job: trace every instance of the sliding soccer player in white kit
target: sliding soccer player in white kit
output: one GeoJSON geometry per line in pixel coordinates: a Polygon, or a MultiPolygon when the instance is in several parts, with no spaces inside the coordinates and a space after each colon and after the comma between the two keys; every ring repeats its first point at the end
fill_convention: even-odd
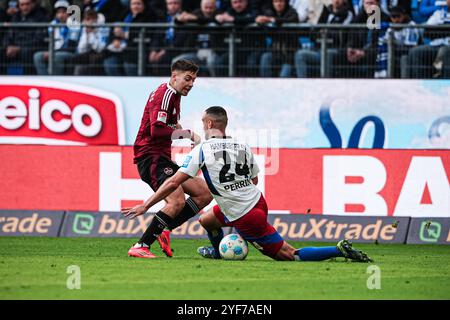
{"type": "Polygon", "coordinates": [[[233,226],[240,235],[264,254],[276,260],[317,261],[324,260],[335,257],[343,257],[362,262],[369,262],[373,261],[364,252],[354,249],[349,241],[341,240],[336,246],[295,248],[286,242],[267,220],[268,208],[262,193],[257,189],[258,175],[259,170],[249,146],[234,139],[226,136],[225,130],[228,122],[227,113],[223,107],[214,106],[207,109],[204,113],[202,119],[206,141],[199,144],[187,155],[184,162],[175,175],[165,181],[153,196],[142,205],[144,210],[133,211],[129,210],[123,211],[124,215],[133,218],[138,216],[163,199],[184,182],[196,176],[201,169],[205,180],[212,195],[217,202],[216,206],[200,216],[200,223],[207,230],[212,246],[201,247],[196,251],[206,258],[221,259],[218,248],[223,235],[222,227],[233,226]]]}

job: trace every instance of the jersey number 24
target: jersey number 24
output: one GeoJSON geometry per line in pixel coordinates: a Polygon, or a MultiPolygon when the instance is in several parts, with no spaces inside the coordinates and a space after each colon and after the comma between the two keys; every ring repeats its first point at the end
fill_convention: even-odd
{"type": "MultiPolygon", "coordinates": [[[[216,161],[224,160],[224,165],[221,170],[219,174],[219,179],[220,183],[224,183],[231,182],[235,180],[235,173],[229,173],[232,163],[229,153],[225,150],[213,153],[216,161]]],[[[238,153],[237,160],[235,164],[235,170],[234,170],[237,175],[244,176],[248,179],[248,175],[250,172],[249,167],[247,161],[247,156],[245,150],[239,150],[238,153]]]]}

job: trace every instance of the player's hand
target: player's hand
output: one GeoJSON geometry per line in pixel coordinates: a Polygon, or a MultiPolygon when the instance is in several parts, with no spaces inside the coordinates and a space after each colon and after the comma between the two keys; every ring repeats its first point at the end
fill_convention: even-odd
{"type": "Polygon", "coordinates": [[[121,212],[124,216],[124,217],[128,217],[131,219],[133,219],[137,217],[146,213],[147,211],[147,210],[143,204],[139,204],[141,205],[137,205],[131,208],[129,207],[123,208],[122,207],[121,212]]]}
{"type": "Polygon", "coordinates": [[[256,17],[255,22],[259,24],[264,24],[272,22],[270,17],[262,15],[256,17]]]}

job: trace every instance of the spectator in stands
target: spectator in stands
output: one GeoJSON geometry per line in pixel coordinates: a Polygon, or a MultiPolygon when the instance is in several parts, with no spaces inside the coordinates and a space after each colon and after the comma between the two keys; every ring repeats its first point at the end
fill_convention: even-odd
{"type": "MultiPolygon", "coordinates": [[[[67,25],[62,27],[49,27],[49,37],[54,33],[54,65],[53,74],[58,75],[63,75],[65,70],[65,64],[67,60],[73,57],[76,44],[78,40],[79,33],[79,29],[69,28],[67,25]]],[[[67,9],[70,5],[68,1],[64,0],[57,0],[54,5],[54,18],[51,22],[51,24],[66,24],[68,16],[67,9]]],[[[33,58],[36,71],[38,75],[48,75],[49,71],[47,66],[49,58],[49,51],[39,51],[34,54],[33,58]]]]}
{"type": "MultiPolygon", "coordinates": [[[[228,23],[234,24],[237,28],[238,32],[236,36],[236,40],[241,42],[237,48],[235,63],[236,63],[236,76],[256,76],[258,73],[258,64],[261,53],[257,48],[261,48],[265,37],[258,31],[254,31],[248,30],[244,33],[239,33],[239,30],[248,25],[254,23],[257,15],[256,11],[251,9],[247,0],[231,0],[231,7],[224,13],[216,15],[216,21],[221,24],[228,23]]],[[[221,67],[219,70],[219,75],[223,75],[228,65],[228,61],[229,57],[228,53],[224,53],[217,58],[217,65],[221,67]]]]}
{"type": "MultiPolygon", "coordinates": [[[[148,2],[149,8],[153,11],[158,13],[162,16],[164,16],[166,9],[166,1],[164,0],[149,0],[148,2]]],[[[182,1],[182,6],[181,10],[184,12],[192,12],[200,8],[200,0],[186,0],[182,1]]],[[[230,1],[228,0],[218,0],[217,3],[218,5],[223,4],[227,1],[230,1]]]]}
{"type": "Polygon", "coordinates": [[[297,11],[290,6],[287,0],[273,0],[271,8],[265,10],[262,15],[256,17],[256,23],[269,26],[277,29],[269,33],[266,37],[266,41],[269,51],[262,54],[260,62],[260,76],[265,77],[270,77],[276,74],[282,77],[290,77],[292,67],[291,62],[293,58],[292,45],[296,40],[295,34],[284,32],[280,34],[280,27],[282,27],[283,23],[298,23],[299,21],[297,11]]]}
{"type": "Polygon", "coordinates": [[[231,7],[226,11],[220,14],[216,15],[216,21],[219,23],[233,23],[239,26],[244,26],[253,23],[255,20],[257,12],[251,9],[249,5],[248,0],[231,0],[231,7]]]}
{"type": "Polygon", "coordinates": [[[407,24],[411,26],[411,28],[398,28],[390,27],[387,31],[384,41],[387,43],[389,37],[392,37],[394,48],[393,46],[394,52],[393,56],[395,60],[394,62],[394,77],[409,78],[407,61],[408,59],[408,53],[410,49],[418,45],[422,40],[423,31],[420,29],[412,27],[416,24],[411,19],[405,8],[397,6],[390,9],[391,15],[390,19],[393,24],[407,24]]]}
{"type": "MultiPolygon", "coordinates": [[[[395,7],[401,7],[406,10],[407,14],[411,16],[411,14],[412,0],[379,0],[379,5],[382,10],[386,15],[390,15],[390,8],[395,7]]],[[[363,0],[352,0],[353,10],[356,15],[360,15],[363,10],[363,0]]]]}
{"type": "Polygon", "coordinates": [[[206,1],[202,0],[200,4],[200,8],[196,9],[192,13],[185,11],[178,15],[177,18],[178,22],[185,23],[197,23],[203,25],[212,23],[217,24],[215,17],[219,12],[216,5],[216,0],[212,0],[206,1]]]}
{"type": "MultiPolygon", "coordinates": [[[[378,42],[381,35],[381,29],[372,29],[364,28],[349,32],[348,37],[347,48],[343,50],[339,50],[334,65],[338,64],[335,69],[335,75],[342,77],[373,77],[377,66],[378,50],[378,42]]],[[[373,12],[373,6],[380,6],[379,0],[364,0],[364,10],[351,22],[358,24],[366,24],[369,17],[369,13],[373,12]]],[[[381,10],[381,24],[388,22],[390,18],[381,10]]]]}
{"type": "MultiPolygon", "coordinates": [[[[112,31],[110,38],[111,40],[106,49],[106,57],[104,61],[104,66],[106,75],[113,76],[120,76],[124,75],[131,76],[138,76],[138,41],[140,29],[131,27],[115,27],[112,31]]],[[[157,22],[159,18],[156,13],[147,8],[145,0],[130,0],[129,7],[122,22],[129,23],[134,23],[157,22]]]]}
{"type": "Polygon", "coordinates": [[[121,16],[123,11],[123,7],[120,0],[83,0],[84,5],[83,12],[86,12],[86,10],[92,9],[96,11],[97,13],[101,13],[104,17],[104,21],[108,23],[111,22],[115,22],[120,21],[121,16]]]}
{"type": "Polygon", "coordinates": [[[436,4],[436,2],[440,2],[443,0],[420,0],[420,4],[418,5],[418,9],[414,16],[414,18],[417,23],[422,23],[426,22],[435,11],[439,10],[439,8],[436,4]]]}
{"type": "Polygon", "coordinates": [[[401,7],[405,11],[407,15],[411,16],[411,10],[412,0],[380,0],[380,4],[382,11],[388,15],[390,15],[391,11],[391,8],[396,7],[401,7]]]}
{"type": "MultiPolygon", "coordinates": [[[[192,60],[201,66],[206,66],[207,74],[211,76],[216,76],[216,62],[217,50],[225,51],[226,49],[224,38],[219,32],[201,28],[201,29],[195,31],[195,42],[194,44],[196,51],[182,54],[173,60],[184,59],[192,60]]],[[[216,4],[216,0],[202,0],[201,2],[200,9],[194,10],[192,13],[184,12],[176,18],[178,22],[185,23],[196,23],[202,26],[206,25],[211,26],[217,25],[215,18],[218,13],[216,4]]],[[[200,73],[204,72],[205,68],[200,68],[200,73]]]]}
{"type": "MultiPolygon", "coordinates": [[[[311,11],[312,2],[315,2],[311,0],[289,0],[289,5],[297,12],[298,18],[298,22],[303,23],[309,22],[311,11]]],[[[323,0],[318,0],[321,1],[323,0]]]]}
{"type": "MultiPolygon", "coordinates": [[[[450,79],[450,36],[447,30],[437,30],[427,30],[425,36],[431,37],[429,45],[418,46],[410,50],[408,57],[408,62],[411,78],[419,78],[440,77],[450,79]]],[[[446,0],[446,6],[441,7],[441,9],[434,12],[431,17],[427,20],[427,24],[437,26],[446,24],[450,25],[450,0],[446,0]]]]}
{"type": "Polygon", "coordinates": [[[86,25],[81,28],[81,34],[77,46],[76,55],[68,61],[75,65],[74,71],[74,75],[101,75],[103,68],[104,50],[106,47],[109,34],[109,28],[105,27],[93,27],[92,25],[105,23],[104,17],[101,13],[97,13],[94,9],[89,9],[83,13],[83,24],[86,25]]]}
{"type": "Polygon", "coordinates": [[[352,2],[351,3],[353,10],[354,15],[357,16],[361,14],[363,10],[363,0],[348,0],[352,2]]]}
{"type": "MultiPolygon", "coordinates": [[[[34,73],[33,60],[33,55],[35,51],[44,49],[46,45],[44,41],[45,37],[45,29],[35,28],[25,28],[15,29],[9,29],[3,41],[2,51],[0,55],[0,60],[6,62],[8,74],[27,74],[34,73]]],[[[48,22],[48,17],[46,11],[34,0],[19,0],[19,10],[11,19],[11,23],[27,23],[48,22]]]]}
{"type": "MultiPolygon", "coordinates": [[[[306,77],[318,77],[320,74],[320,64],[321,54],[319,45],[317,49],[313,49],[303,48],[297,51],[295,55],[295,65],[297,77],[303,78],[306,77]]],[[[353,14],[352,9],[348,0],[332,0],[331,5],[324,7],[318,22],[320,24],[335,24],[346,25],[350,24],[354,17],[353,14]]],[[[333,62],[338,53],[338,49],[343,49],[347,41],[347,30],[337,30],[335,29],[328,32],[327,51],[327,68],[325,72],[326,77],[332,77],[334,73],[333,70],[333,62]]],[[[315,33],[313,39],[317,42],[318,33],[315,33]]]]}
{"type": "MultiPolygon", "coordinates": [[[[308,19],[307,21],[312,24],[317,24],[321,15],[322,15],[323,9],[331,5],[332,1],[333,0],[309,0],[308,9],[308,19]]],[[[293,4],[294,7],[293,2],[299,1],[297,0],[290,0],[292,6],[293,4]]]]}
{"type": "Polygon", "coordinates": [[[11,21],[12,17],[18,13],[19,11],[19,5],[17,0],[10,0],[6,2],[6,6],[5,11],[4,10],[5,16],[2,18],[4,19],[3,21],[7,22],[11,21]]]}
{"type": "Polygon", "coordinates": [[[148,56],[149,68],[151,69],[149,74],[156,75],[162,75],[166,73],[172,62],[175,57],[190,50],[193,46],[194,40],[192,33],[193,31],[176,29],[173,27],[177,21],[177,17],[182,14],[182,0],[166,0],[166,14],[163,20],[171,25],[165,32],[158,31],[158,33],[154,35],[150,45],[150,52],[148,56]]]}

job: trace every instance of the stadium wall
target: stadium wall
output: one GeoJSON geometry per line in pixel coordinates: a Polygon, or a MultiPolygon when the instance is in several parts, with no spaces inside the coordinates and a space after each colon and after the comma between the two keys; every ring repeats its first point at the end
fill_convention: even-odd
{"type": "MultiPolygon", "coordinates": [[[[335,148],[450,149],[450,80],[295,79],[209,78],[199,78],[189,96],[183,98],[181,120],[182,126],[202,132],[200,115],[207,106],[221,105],[227,108],[230,117],[229,133],[247,140],[254,147],[289,148],[335,148]]],[[[38,143],[68,145],[132,145],[139,127],[143,109],[151,92],[168,78],[130,77],[0,77],[0,143],[38,143]]]]}
{"type": "MultiPolygon", "coordinates": [[[[341,239],[345,238],[362,243],[401,243],[424,244],[450,244],[450,218],[416,218],[402,217],[394,219],[390,217],[358,216],[292,215],[273,214],[268,216],[270,221],[281,235],[288,241],[304,241],[335,242],[341,239]]],[[[142,216],[132,220],[122,218],[120,212],[103,212],[71,211],[67,212],[55,211],[33,211],[1,210],[0,215],[0,236],[37,236],[60,237],[102,237],[106,238],[115,237],[139,237],[145,229],[154,214],[142,216]]],[[[191,219],[181,226],[171,232],[173,238],[207,239],[206,233],[199,223],[198,216],[191,219]]],[[[225,234],[234,232],[232,228],[225,228],[225,234]]]]}
{"type": "MultiPolygon", "coordinates": [[[[259,187],[269,202],[271,221],[288,240],[333,240],[339,229],[341,235],[349,232],[363,241],[377,241],[419,243],[448,243],[448,219],[450,215],[450,80],[246,79],[198,78],[194,89],[182,102],[182,126],[201,132],[200,113],[210,105],[223,105],[228,109],[230,119],[229,134],[245,139],[253,148],[262,171],[259,187]],[[391,230],[390,225],[400,226],[391,230]]],[[[168,78],[60,77],[0,77],[0,209],[8,210],[0,215],[0,234],[26,234],[35,227],[37,234],[65,236],[87,236],[76,232],[73,226],[93,226],[88,236],[136,236],[128,230],[140,230],[124,224],[117,213],[121,206],[137,204],[151,195],[151,191],[139,178],[132,160],[132,146],[145,103],[151,91],[168,78]],[[30,215],[16,220],[4,213],[30,215]],[[49,223],[53,226],[49,232],[40,233],[49,223]]],[[[204,237],[202,229],[193,220],[178,231],[180,237],[204,237]]],[[[174,144],[174,160],[179,163],[190,149],[189,141],[181,140],[174,144]]]]}
{"type": "MultiPolygon", "coordinates": [[[[325,149],[254,149],[261,172],[258,186],[267,199],[271,213],[320,214],[341,216],[350,215],[409,217],[450,217],[450,152],[446,150],[325,149]]],[[[56,146],[0,145],[0,191],[0,209],[92,211],[117,212],[121,207],[141,203],[152,194],[151,189],[139,178],[137,169],[133,162],[133,147],[124,146],[56,146]]],[[[191,148],[175,148],[173,154],[174,160],[180,164],[191,148]]],[[[161,208],[161,204],[154,207],[156,211],[161,208]]]]}

